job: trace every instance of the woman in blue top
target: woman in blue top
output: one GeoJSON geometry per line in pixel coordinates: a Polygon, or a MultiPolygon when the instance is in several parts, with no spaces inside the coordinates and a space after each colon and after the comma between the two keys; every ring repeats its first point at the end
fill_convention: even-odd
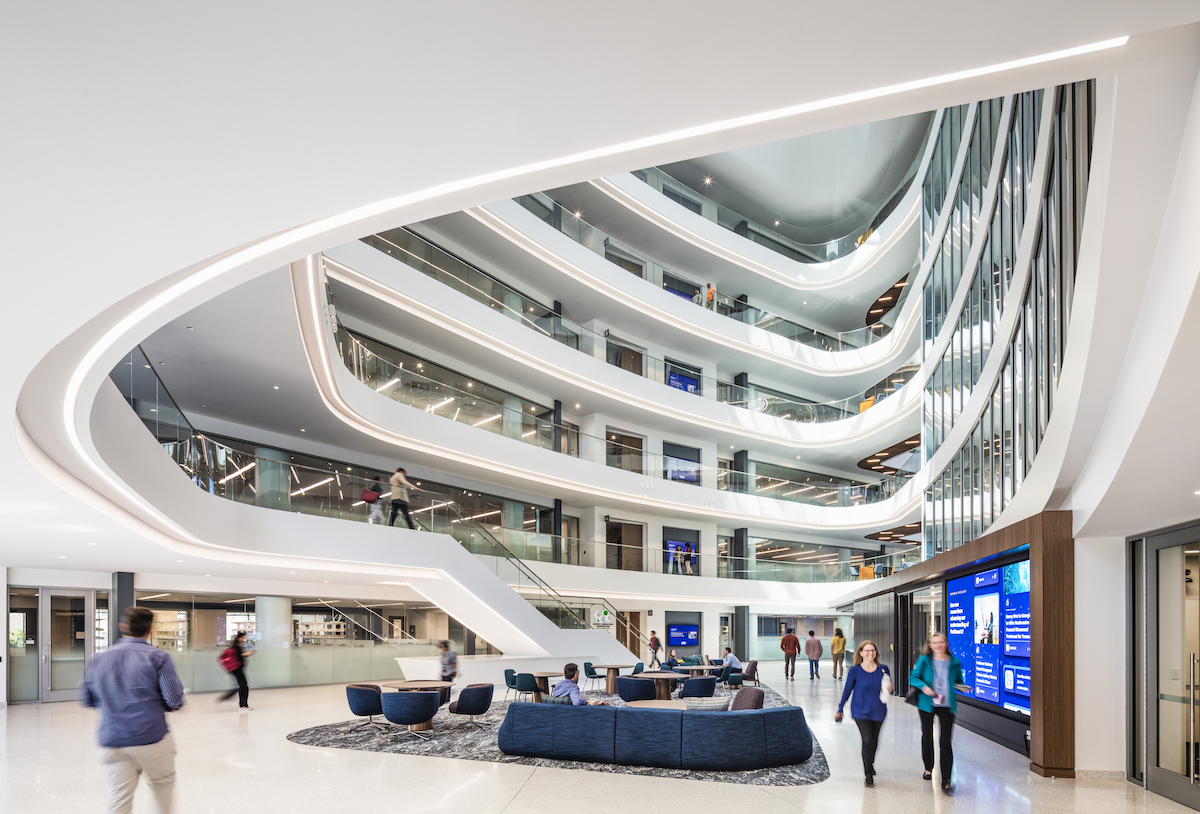
{"type": "Polygon", "coordinates": [[[862,757],[866,786],[873,786],[874,762],[881,728],[887,714],[887,708],[882,699],[883,693],[891,694],[892,686],[888,667],[878,663],[878,649],[874,643],[868,640],[860,643],[854,654],[854,665],[846,674],[844,689],[835,718],[839,723],[843,718],[843,708],[852,695],[851,712],[862,738],[862,757]]]}
{"type": "Polygon", "coordinates": [[[946,637],[938,632],[929,637],[919,659],[908,678],[910,686],[921,690],[918,707],[922,728],[922,755],[925,768],[923,778],[931,780],[934,763],[933,726],[935,717],[939,719],[939,756],[941,767],[942,790],[949,792],[952,788],[951,781],[953,765],[952,734],[956,712],[955,685],[963,686],[962,663],[950,652],[946,637]]]}

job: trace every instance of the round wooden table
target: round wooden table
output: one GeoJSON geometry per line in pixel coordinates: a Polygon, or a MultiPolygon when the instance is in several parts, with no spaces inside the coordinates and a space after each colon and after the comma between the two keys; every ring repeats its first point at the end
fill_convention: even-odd
{"type": "Polygon", "coordinates": [[[607,670],[606,689],[606,694],[617,694],[616,679],[621,669],[632,669],[633,665],[615,665],[595,664],[592,668],[607,670]]]}
{"type": "MultiPolygon", "coordinates": [[[[383,683],[381,687],[391,688],[401,692],[437,690],[440,695],[440,689],[453,687],[453,682],[437,680],[408,680],[404,681],[383,683]]],[[[432,717],[431,720],[407,726],[410,731],[426,731],[432,729],[432,717]]]]}
{"type": "Polygon", "coordinates": [[[629,707],[647,709],[672,709],[687,710],[687,705],[686,701],[680,700],[659,700],[642,700],[627,702],[625,705],[629,707]]]}
{"type": "Polygon", "coordinates": [[[541,694],[549,695],[551,691],[549,685],[549,678],[563,675],[562,671],[552,671],[550,672],[534,672],[530,674],[536,678],[539,690],[534,692],[534,703],[541,703],[541,694]]]}
{"type": "Polygon", "coordinates": [[[654,680],[656,689],[656,700],[661,701],[667,701],[671,700],[672,685],[685,677],[675,672],[667,671],[646,671],[638,674],[637,678],[646,678],[654,680]]]}

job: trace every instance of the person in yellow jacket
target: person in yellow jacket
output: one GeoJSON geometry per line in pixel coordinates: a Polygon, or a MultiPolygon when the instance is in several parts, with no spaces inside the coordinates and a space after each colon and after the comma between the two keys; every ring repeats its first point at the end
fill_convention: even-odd
{"type": "Polygon", "coordinates": [[[830,647],[833,665],[833,675],[835,679],[841,678],[844,679],[845,675],[844,659],[845,655],[846,639],[840,627],[835,629],[834,636],[831,638],[830,647]]]}

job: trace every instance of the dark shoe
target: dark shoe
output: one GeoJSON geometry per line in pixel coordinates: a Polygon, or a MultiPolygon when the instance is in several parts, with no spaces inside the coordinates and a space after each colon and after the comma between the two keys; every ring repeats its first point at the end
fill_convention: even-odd
{"type": "Polygon", "coordinates": [[[942,784],[942,791],[947,794],[949,794],[953,791],[953,787],[951,781],[947,781],[942,784]]]}
{"type": "Polygon", "coordinates": [[[927,781],[932,779],[932,773],[929,769],[923,772],[922,779],[927,781]]]}
{"type": "Polygon", "coordinates": [[[873,787],[874,784],[872,775],[868,775],[865,777],[865,781],[864,785],[867,787],[873,787]]]}

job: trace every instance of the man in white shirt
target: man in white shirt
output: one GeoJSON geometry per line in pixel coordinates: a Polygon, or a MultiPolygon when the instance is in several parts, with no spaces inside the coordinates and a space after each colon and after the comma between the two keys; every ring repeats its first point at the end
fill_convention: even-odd
{"type": "Polygon", "coordinates": [[[389,526],[393,526],[398,513],[402,513],[410,529],[416,529],[416,525],[409,512],[409,491],[424,491],[411,484],[405,477],[406,470],[398,467],[388,481],[392,488],[390,497],[391,501],[391,508],[389,526]]]}

